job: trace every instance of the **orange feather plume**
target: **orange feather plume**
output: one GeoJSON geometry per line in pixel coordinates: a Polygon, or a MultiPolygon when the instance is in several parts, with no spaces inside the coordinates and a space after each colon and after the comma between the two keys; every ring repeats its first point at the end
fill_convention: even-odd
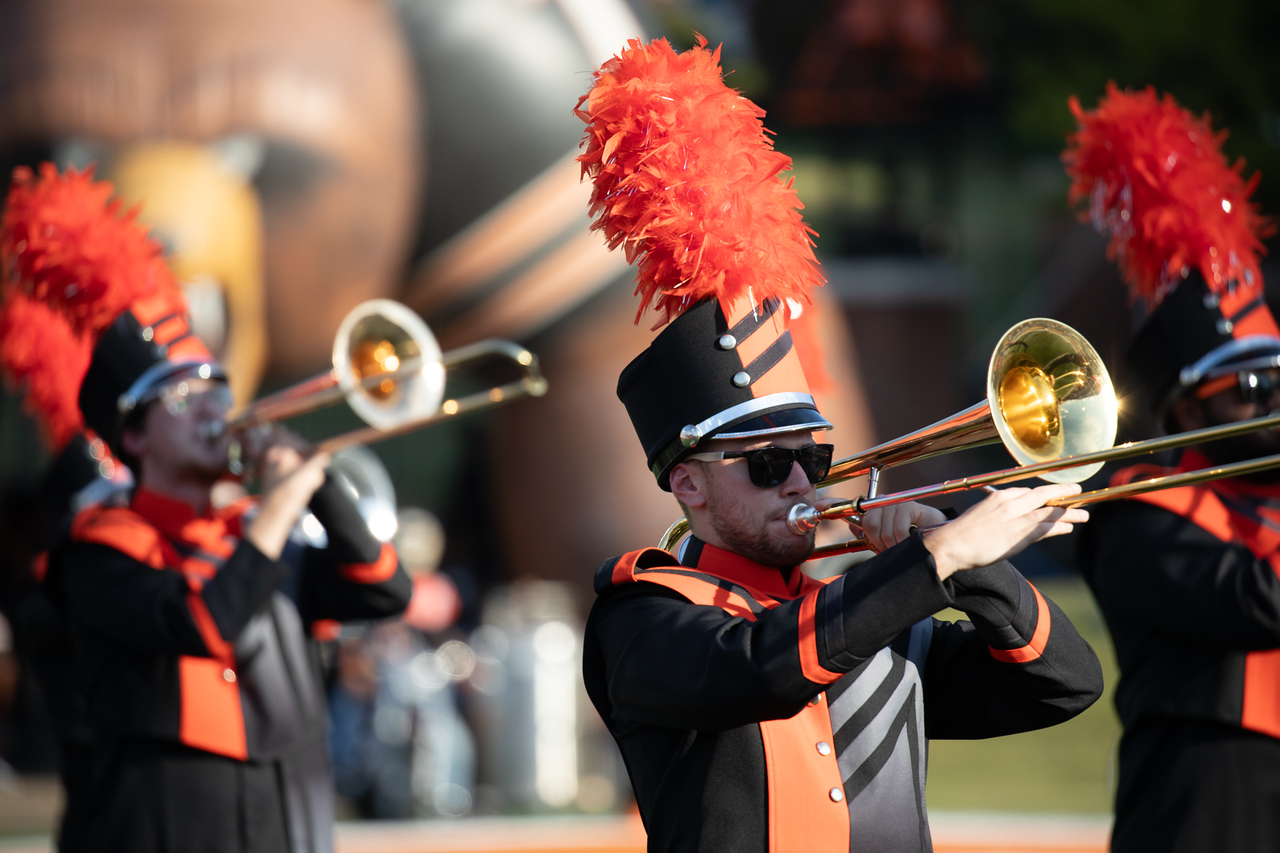
{"type": "Polygon", "coordinates": [[[1210,289],[1218,293],[1234,287],[1262,290],[1258,256],[1265,251],[1260,240],[1274,229],[1249,200],[1259,180],[1256,172],[1247,182],[1242,176],[1243,160],[1229,166],[1220,148],[1227,133],[1213,133],[1208,116],[1194,117],[1168,94],[1160,99],[1152,86],[1140,92],[1121,91],[1111,82],[1096,110],[1085,111],[1074,96],[1068,102],[1080,126],[1070,135],[1063,159],[1072,182],[1068,196],[1072,204],[1088,198],[1090,206],[1081,216],[1109,235],[1108,257],[1116,260],[1133,296],[1145,299],[1151,309],[1184,277],[1184,268],[1199,269],[1210,289]]]}
{"type": "Polygon", "coordinates": [[[73,436],[85,428],[77,400],[80,385],[89,365],[92,349],[88,336],[76,334],[64,317],[44,303],[31,298],[19,289],[10,289],[0,307],[0,360],[8,377],[17,385],[26,389],[25,408],[41,422],[51,446],[58,450],[73,436]]]}
{"type": "Polygon", "coordinates": [[[597,71],[592,89],[580,100],[575,112],[587,125],[581,171],[594,180],[591,211],[610,248],[624,247],[629,262],[638,262],[636,293],[642,299],[636,320],[650,307],[661,316],[654,327],[668,323],[685,308],[708,297],[716,297],[727,307],[743,297],[759,304],[770,295],[809,303],[809,289],[824,282],[813,253],[813,231],[803,224],[792,180],[781,175],[791,167],[792,159],[775,150],[762,123],[763,110],[723,83],[719,49],[707,51],[705,38],[698,36],[698,45],[678,55],[664,38],[645,45],[636,40],[597,71]]]}
{"type": "Polygon", "coordinates": [[[52,163],[43,163],[37,174],[24,167],[15,169],[0,228],[0,365],[11,380],[26,389],[26,407],[39,418],[52,446],[57,449],[84,426],[77,396],[99,334],[121,313],[140,299],[172,298],[185,305],[179,288],[163,259],[163,249],[112,196],[112,184],[93,180],[91,171],[68,170],[60,176],[52,163]]]}

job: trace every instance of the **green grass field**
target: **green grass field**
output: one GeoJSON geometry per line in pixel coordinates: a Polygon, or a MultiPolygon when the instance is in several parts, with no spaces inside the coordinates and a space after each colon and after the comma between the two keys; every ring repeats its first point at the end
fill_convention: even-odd
{"type": "MultiPolygon", "coordinates": [[[[1037,587],[1060,606],[1098,653],[1103,667],[1106,689],[1102,697],[1081,715],[1064,724],[1044,730],[996,739],[973,741],[933,741],[930,746],[927,798],[929,809],[961,809],[1106,814],[1111,812],[1115,753],[1121,728],[1112,703],[1117,667],[1106,626],[1083,580],[1037,581],[1037,587]]],[[[944,619],[964,618],[960,613],[939,614],[944,619]]]]}

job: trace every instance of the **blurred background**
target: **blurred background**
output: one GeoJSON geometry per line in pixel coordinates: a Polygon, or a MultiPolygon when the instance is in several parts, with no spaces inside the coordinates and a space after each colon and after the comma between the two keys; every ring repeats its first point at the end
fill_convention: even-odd
{"type": "MultiPolygon", "coordinates": [[[[816,388],[840,457],[926,425],[982,399],[991,347],[1014,321],[1044,315],[1075,325],[1114,366],[1129,331],[1129,307],[1100,237],[1069,208],[1059,155],[1072,124],[1068,95],[1092,108],[1109,79],[1129,88],[1153,85],[1231,132],[1224,149],[1264,175],[1255,198],[1265,213],[1280,213],[1280,7],[1262,0],[1076,0],[397,0],[0,0],[0,173],[45,160],[98,168],[171,250],[202,336],[222,357],[241,402],[327,369],[337,323],[359,301],[380,295],[405,302],[426,320],[446,351],[489,336],[516,340],[540,356],[550,393],[494,408],[350,454],[350,481],[368,486],[370,524],[396,541],[415,576],[415,601],[403,621],[344,626],[326,650],[332,674],[333,750],[343,814],[353,819],[614,812],[628,808],[625,772],[579,686],[579,648],[593,570],[603,558],[655,542],[679,510],[653,483],[614,389],[618,372],[652,337],[648,322],[635,326],[630,270],[587,229],[587,195],[574,162],[583,128],[571,112],[597,66],[633,38],[666,37],[682,50],[700,33],[722,48],[728,83],[763,106],[778,148],[794,158],[794,177],[827,279],[817,312],[829,379],[816,388]]],[[[47,701],[29,675],[20,623],[49,455],[15,388],[5,388],[0,414],[0,836],[46,832],[57,809],[56,754],[47,701]]],[[[935,743],[931,750],[930,809],[1108,814],[1117,726],[1109,695],[1083,716],[1050,731],[983,743],[935,743]]],[[[1067,609],[1115,675],[1105,629],[1071,566],[1070,540],[1029,552],[1018,564],[1067,609]]],[[[998,447],[938,458],[886,474],[893,490],[1010,464],[998,447]]],[[[330,435],[353,418],[328,411],[298,421],[304,436],[330,435]]],[[[1126,416],[1120,438],[1144,434],[1150,425],[1126,416]]]]}

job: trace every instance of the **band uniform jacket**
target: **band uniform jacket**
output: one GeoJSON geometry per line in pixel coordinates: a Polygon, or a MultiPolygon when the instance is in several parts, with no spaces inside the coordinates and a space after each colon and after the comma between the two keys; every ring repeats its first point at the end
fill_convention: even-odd
{"type": "Polygon", "coordinates": [[[918,534],[825,584],[798,572],[772,569],[691,538],[680,562],[657,548],[630,553],[602,564],[594,579],[598,596],[587,623],[583,670],[589,695],[621,749],[653,851],[769,851],[773,853],[863,850],[891,853],[932,850],[924,799],[927,738],[982,738],[1049,726],[1072,717],[1096,700],[1102,689],[1101,666],[1061,611],[1005,562],[940,581],[931,557],[918,534]],[[947,623],[930,617],[948,605],[964,609],[974,621],[947,623]]]}
{"type": "MultiPolygon", "coordinates": [[[[1280,574],[1280,484],[1254,485],[1231,480],[1157,491],[1095,507],[1080,543],[1080,566],[1101,607],[1114,641],[1121,673],[1116,692],[1116,706],[1124,728],[1120,749],[1113,851],[1280,851],[1280,574]]],[[[1143,464],[1117,472],[1114,484],[1171,472],[1143,464]]],[[[1209,461],[1195,451],[1185,451],[1176,471],[1206,467],[1209,461]]]]}
{"type": "Polygon", "coordinates": [[[50,556],[50,582],[68,617],[80,688],[94,733],[95,766],[84,850],[142,853],[167,851],[327,853],[332,850],[332,779],[325,746],[327,720],[316,645],[309,640],[309,629],[323,620],[374,619],[404,610],[411,586],[391,547],[374,539],[338,483],[328,479],[311,500],[311,510],[327,530],[327,548],[305,548],[293,573],[283,561],[270,560],[241,536],[252,499],[198,517],[190,506],[144,489],[137,489],[128,507],[94,507],[76,516],[69,541],[50,556]],[[296,585],[290,597],[281,592],[286,583],[296,585]]]}

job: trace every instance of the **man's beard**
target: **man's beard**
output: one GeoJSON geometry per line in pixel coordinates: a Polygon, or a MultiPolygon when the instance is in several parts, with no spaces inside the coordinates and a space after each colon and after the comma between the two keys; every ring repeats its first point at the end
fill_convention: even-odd
{"type": "Polygon", "coordinates": [[[229,449],[224,442],[213,441],[208,447],[200,447],[200,453],[192,455],[178,463],[178,476],[188,482],[212,485],[224,477],[228,470],[229,449]]]}
{"type": "Polygon", "coordinates": [[[226,475],[227,469],[225,464],[221,465],[210,463],[189,462],[180,468],[180,478],[187,482],[212,486],[226,475]]]}
{"type": "Polygon", "coordinates": [[[807,535],[790,537],[781,542],[774,539],[765,526],[755,527],[743,520],[741,513],[734,513],[734,504],[713,498],[708,505],[708,519],[713,529],[730,551],[761,565],[782,569],[796,566],[808,559],[815,547],[815,531],[810,531],[807,535]]]}

